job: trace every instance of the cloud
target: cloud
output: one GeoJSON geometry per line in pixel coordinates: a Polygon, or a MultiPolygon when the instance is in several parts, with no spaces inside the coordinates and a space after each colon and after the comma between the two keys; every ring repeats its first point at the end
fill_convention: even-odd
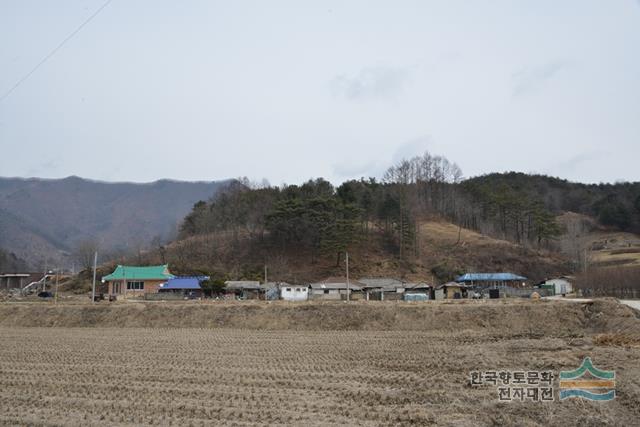
{"type": "Polygon", "coordinates": [[[513,88],[513,95],[518,96],[537,91],[541,89],[547,81],[553,78],[567,66],[567,62],[559,60],[553,61],[540,66],[524,68],[519,71],[512,74],[513,88]]]}
{"type": "Polygon", "coordinates": [[[331,82],[331,87],[335,95],[352,100],[358,100],[382,98],[394,98],[401,94],[409,79],[409,68],[398,68],[382,66],[362,68],[356,75],[350,76],[344,74],[334,77],[331,82]]]}
{"type": "Polygon", "coordinates": [[[29,168],[26,172],[25,176],[33,177],[38,176],[48,176],[55,173],[59,170],[58,163],[51,159],[37,165],[36,167],[29,168]]]}
{"type": "Polygon", "coordinates": [[[377,162],[373,161],[366,163],[353,163],[348,161],[344,161],[333,165],[333,171],[336,176],[343,178],[351,178],[364,176],[366,177],[373,176],[377,176],[380,168],[377,162]]]}
{"type": "Polygon", "coordinates": [[[547,171],[548,173],[555,174],[559,176],[566,176],[583,171],[585,167],[589,167],[589,162],[596,166],[605,158],[611,155],[610,152],[602,150],[593,150],[595,151],[586,152],[561,161],[550,167],[547,171]]]}
{"type": "Polygon", "coordinates": [[[431,148],[432,148],[434,144],[432,138],[428,136],[422,136],[410,140],[398,146],[393,155],[392,159],[394,164],[399,162],[405,159],[409,159],[413,157],[418,155],[422,155],[431,148]]]}
{"type": "Polygon", "coordinates": [[[405,159],[409,159],[415,156],[424,154],[428,149],[433,147],[434,143],[431,137],[427,136],[422,136],[406,141],[398,146],[391,156],[387,157],[383,156],[373,160],[365,160],[358,162],[353,162],[351,159],[342,161],[333,165],[333,175],[338,178],[345,179],[354,179],[362,177],[367,177],[381,178],[387,169],[405,159]]]}

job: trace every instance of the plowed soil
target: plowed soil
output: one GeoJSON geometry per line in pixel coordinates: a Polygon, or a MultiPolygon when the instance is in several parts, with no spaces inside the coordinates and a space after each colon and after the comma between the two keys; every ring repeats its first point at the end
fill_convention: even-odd
{"type": "Polygon", "coordinates": [[[267,304],[263,303],[82,305],[0,304],[0,425],[469,425],[637,425],[640,414],[640,321],[633,310],[609,300],[588,304],[510,301],[505,303],[343,304],[267,304]],[[471,387],[469,383],[470,371],[558,371],[576,369],[587,355],[598,368],[616,371],[616,399],[600,403],[571,399],[551,402],[500,402],[494,386],[471,387]]]}

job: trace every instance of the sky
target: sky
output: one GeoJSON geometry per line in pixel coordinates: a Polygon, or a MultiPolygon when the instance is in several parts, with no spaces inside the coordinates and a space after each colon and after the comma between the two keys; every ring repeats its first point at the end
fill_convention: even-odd
{"type": "Polygon", "coordinates": [[[146,182],[164,178],[209,181],[245,176],[258,182],[264,178],[274,185],[299,183],[320,176],[336,183],[359,177],[380,177],[391,163],[428,151],[458,163],[466,177],[492,172],[517,171],[546,174],[581,182],[639,181],[640,172],[640,0],[584,0],[300,1],[189,1],[113,0],[59,48],[55,48],[103,5],[106,0],[3,0],[0,4],[0,98],[0,176],[58,178],[75,175],[98,180],[146,182]],[[54,50],[54,54],[16,87],[11,88],[54,50]]]}

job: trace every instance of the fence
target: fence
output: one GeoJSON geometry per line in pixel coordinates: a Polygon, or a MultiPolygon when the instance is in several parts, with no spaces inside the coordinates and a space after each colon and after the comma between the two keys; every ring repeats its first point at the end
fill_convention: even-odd
{"type": "Polygon", "coordinates": [[[640,267],[602,268],[593,268],[579,275],[576,280],[575,287],[581,290],[583,296],[588,297],[609,296],[623,299],[640,298],[640,267]]]}
{"type": "MultiPolygon", "coordinates": [[[[537,293],[541,296],[552,296],[553,294],[550,289],[519,288],[507,286],[501,286],[493,289],[498,289],[500,293],[500,297],[515,297],[530,298],[533,292],[537,293]]],[[[477,291],[488,295],[490,288],[484,288],[477,291]]]]}
{"type": "Polygon", "coordinates": [[[601,297],[606,296],[613,297],[621,299],[640,299],[640,288],[619,288],[603,287],[601,288],[585,288],[581,289],[582,296],[587,297],[601,297]]]}
{"type": "Polygon", "coordinates": [[[148,293],[144,294],[144,299],[153,301],[166,300],[183,300],[187,297],[181,293],[165,292],[159,293],[148,293]]]}

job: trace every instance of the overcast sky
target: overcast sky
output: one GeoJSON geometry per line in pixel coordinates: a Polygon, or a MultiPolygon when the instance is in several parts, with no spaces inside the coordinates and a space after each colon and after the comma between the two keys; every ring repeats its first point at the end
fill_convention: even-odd
{"type": "MultiPolygon", "coordinates": [[[[584,182],[640,180],[640,0],[420,1],[144,1],[114,0],[0,103],[0,176],[63,177],[73,175],[109,181],[150,181],[158,179],[214,180],[245,175],[256,180],[267,178],[272,184],[297,183],[320,175],[336,183],[361,176],[378,176],[394,161],[428,150],[458,163],[467,177],[494,171],[538,172],[584,182]]],[[[76,0],[60,1],[4,0],[0,2],[0,97],[104,4],[104,0],[76,0]]]]}

